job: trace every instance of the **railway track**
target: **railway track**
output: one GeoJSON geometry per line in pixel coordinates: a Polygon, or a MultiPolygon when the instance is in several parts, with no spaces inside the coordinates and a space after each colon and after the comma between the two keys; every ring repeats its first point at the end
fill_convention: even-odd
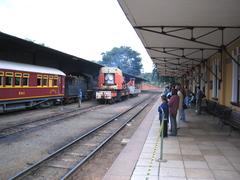
{"type": "Polygon", "coordinates": [[[74,109],[67,111],[66,111],[59,113],[54,114],[50,116],[45,117],[38,119],[33,120],[17,124],[0,130],[0,139],[3,138],[5,138],[11,135],[13,135],[38,128],[42,127],[55,123],[74,117],[87,112],[101,108],[102,108],[106,105],[95,105],[93,106],[92,106],[80,109],[74,109]]]}
{"type": "Polygon", "coordinates": [[[79,137],[58,150],[47,157],[19,173],[10,179],[64,179],[68,178],[81,166],[90,158],[106,143],[124,127],[128,123],[147,107],[152,101],[156,96],[150,99],[148,97],[139,103],[135,104],[130,108],[123,112],[109,119],[102,124],[89,131],[85,134],[79,137]]]}

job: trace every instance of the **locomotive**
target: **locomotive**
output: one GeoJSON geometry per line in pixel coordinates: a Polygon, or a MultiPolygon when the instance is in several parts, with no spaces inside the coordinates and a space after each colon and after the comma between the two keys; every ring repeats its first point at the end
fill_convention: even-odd
{"type": "Polygon", "coordinates": [[[136,89],[135,86],[135,79],[133,78],[132,77],[128,83],[125,82],[123,74],[121,70],[115,67],[102,67],[100,70],[98,80],[98,88],[96,92],[96,99],[101,103],[105,102],[108,103],[113,103],[116,101],[120,101],[129,97],[129,95],[134,95],[134,96],[140,93],[140,90],[136,89]]]}
{"type": "Polygon", "coordinates": [[[69,75],[65,77],[65,88],[64,103],[66,104],[70,103],[75,102],[78,100],[78,94],[80,88],[82,92],[82,100],[85,100],[92,99],[95,87],[96,86],[94,81],[92,77],[80,75],[78,76],[76,76],[69,75]]]}
{"type": "Polygon", "coordinates": [[[90,98],[91,94],[93,93],[91,89],[87,89],[93,87],[88,84],[91,84],[88,78],[81,77],[77,76],[68,76],[63,72],[55,68],[27,64],[5,61],[0,59],[0,113],[21,109],[40,106],[43,107],[47,107],[53,104],[64,102],[67,103],[72,102],[77,99],[79,87],[82,89],[84,99],[90,98]]]}

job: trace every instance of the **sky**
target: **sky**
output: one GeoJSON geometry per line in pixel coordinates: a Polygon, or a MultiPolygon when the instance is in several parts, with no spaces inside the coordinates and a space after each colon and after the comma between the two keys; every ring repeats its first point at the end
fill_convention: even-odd
{"type": "Polygon", "coordinates": [[[110,51],[113,47],[128,46],[141,54],[144,72],[152,72],[153,66],[152,61],[146,51],[136,33],[127,19],[121,8],[116,0],[0,0],[0,31],[20,38],[33,40],[37,43],[43,43],[48,47],[76,56],[88,60],[100,61],[102,57],[100,53],[110,51]]]}

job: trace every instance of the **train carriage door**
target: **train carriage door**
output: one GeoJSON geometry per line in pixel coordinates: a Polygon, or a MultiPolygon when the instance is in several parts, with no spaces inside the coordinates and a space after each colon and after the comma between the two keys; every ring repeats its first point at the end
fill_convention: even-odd
{"type": "Polygon", "coordinates": [[[62,90],[62,82],[61,84],[62,80],[61,81],[62,77],[60,76],[59,75],[57,80],[58,90],[58,94],[61,94],[62,90]]]}
{"type": "Polygon", "coordinates": [[[59,76],[58,81],[58,85],[60,94],[64,94],[65,84],[65,77],[63,76],[59,76]]]}

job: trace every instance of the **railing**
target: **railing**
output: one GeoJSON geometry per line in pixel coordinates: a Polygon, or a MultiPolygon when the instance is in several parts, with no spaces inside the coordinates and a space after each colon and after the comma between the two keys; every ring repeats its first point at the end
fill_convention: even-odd
{"type": "Polygon", "coordinates": [[[160,153],[160,158],[156,161],[161,162],[165,162],[167,161],[163,159],[163,131],[164,123],[166,123],[165,120],[162,120],[162,124],[161,121],[159,122],[161,123],[160,126],[159,134],[160,136],[160,142],[161,140],[160,144],[161,142],[160,153]]]}

